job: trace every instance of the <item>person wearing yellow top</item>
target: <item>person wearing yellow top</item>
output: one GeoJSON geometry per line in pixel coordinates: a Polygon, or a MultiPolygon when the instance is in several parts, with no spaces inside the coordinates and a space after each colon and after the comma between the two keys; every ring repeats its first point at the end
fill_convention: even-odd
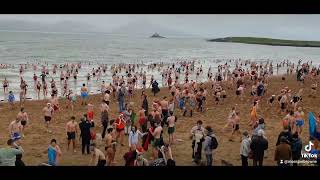
{"type": "Polygon", "coordinates": [[[257,103],[258,105],[257,101],[254,101],[253,106],[250,113],[250,121],[248,123],[252,128],[257,121],[257,103]]]}

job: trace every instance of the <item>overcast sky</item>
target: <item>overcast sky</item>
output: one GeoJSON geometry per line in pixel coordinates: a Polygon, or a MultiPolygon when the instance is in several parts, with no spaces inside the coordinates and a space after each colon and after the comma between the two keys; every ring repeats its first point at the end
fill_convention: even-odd
{"type": "Polygon", "coordinates": [[[21,20],[45,23],[56,23],[62,21],[71,21],[89,24],[94,26],[103,31],[108,31],[127,24],[137,22],[146,24],[151,23],[157,26],[174,30],[188,33],[204,37],[210,37],[241,36],[258,36],[278,38],[293,39],[320,40],[320,15],[239,15],[167,15],[88,15],[60,15],[0,15],[0,20],[21,20]]]}

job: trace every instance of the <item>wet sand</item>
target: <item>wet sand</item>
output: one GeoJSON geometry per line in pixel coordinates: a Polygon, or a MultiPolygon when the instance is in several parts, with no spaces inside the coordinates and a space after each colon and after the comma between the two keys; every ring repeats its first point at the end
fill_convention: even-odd
{"type": "MultiPolygon", "coordinates": [[[[190,135],[190,129],[195,125],[197,120],[203,120],[204,126],[211,125],[219,143],[218,149],[214,151],[214,165],[223,165],[220,160],[224,160],[236,166],[242,165],[239,153],[240,145],[240,137],[234,138],[234,142],[228,141],[230,132],[222,132],[222,130],[231,107],[238,103],[237,107],[240,111],[240,116],[241,120],[240,127],[241,131],[248,130],[251,135],[251,131],[247,123],[250,117],[251,99],[250,93],[251,85],[245,91],[244,100],[236,99],[235,90],[227,90],[227,97],[222,105],[213,105],[213,100],[212,96],[208,97],[206,112],[195,112],[193,117],[183,117],[180,110],[176,109],[175,113],[178,118],[176,125],[176,137],[184,142],[177,142],[173,146],[173,156],[178,166],[193,166],[191,155],[192,153],[190,135]]],[[[87,155],[81,155],[79,136],[77,136],[77,152],[73,153],[71,149],[67,153],[67,142],[65,130],[65,125],[72,115],[75,115],[78,123],[83,115],[87,110],[85,106],[81,106],[80,98],[78,98],[74,113],[69,109],[65,109],[65,99],[60,99],[60,105],[63,109],[55,115],[51,125],[53,132],[52,134],[46,133],[42,110],[46,103],[46,100],[34,101],[27,101],[25,105],[25,109],[29,116],[30,122],[27,126],[25,132],[25,136],[22,141],[22,145],[25,151],[23,157],[23,161],[28,165],[38,165],[43,162],[47,162],[47,153],[45,152],[51,139],[56,138],[63,154],[59,164],[65,166],[87,166],[91,157],[87,155]]],[[[272,166],[276,164],[274,157],[275,146],[278,135],[282,129],[281,121],[284,116],[278,113],[279,106],[277,101],[273,107],[269,107],[267,103],[268,98],[273,94],[278,94],[283,87],[281,77],[272,77],[269,82],[267,91],[258,108],[258,117],[264,117],[266,124],[265,132],[269,143],[269,147],[265,154],[264,165],[272,166]]],[[[12,111],[7,103],[1,103],[0,108],[0,147],[4,147],[6,142],[9,137],[8,132],[8,126],[10,122],[14,120],[19,111],[18,102],[15,107],[12,111]]],[[[300,103],[307,117],[308,111],[319,112],[319,97],[315,98],[309,98],[311,81],[307,78],[302,98],[304,99],[300,103]]],[[[89,102],[95,105],[94,112],[94,118],[97,125],[95,130],[101,134],[100,121],[100,111],[98,107],[101,101],[101,95],[91,95],[89,102]]],[[[117,146],[116,159],[116,165],[124,166],[123,154],[128,151],[127,135],[124,147],[117,146]]],[[[293,94],[303,87],[297,83],[295,76],[288,76],[285,81],[288,87],[292,90],[293,94]]],[[[111,98],[109,118],[114,120],[118,115],[118,105],[115,99],[111,98]]],[[[308,125],[308,121],[306,118],[302,136],[303,145],[307,144],[309,135],[308,125]]],[[[135,104],[136,113],[141,104],[140,99],[141,90],[138,90],[135,94],[133,101],[135,104]]],[[[168,88],[161,88],[161,92],[157,94],[156,98],[169,97],[168,88]]],[[[151,89],[147,90],[149,105],[150,110],[151,104],[154,97],[151,94],[151,89]]],[[[165,126],[164,131],[165,141],[168,141],[167,128],[165,126]]],[[[104,142],[98,142],[98,147],[104,151],[104,142]]],[[[151,150],[144,155],[149,159],[151,154],[151,150]]],[[[252,165],[252,160],[249,160],[249,165],[252,165]]],[[[205,155],[201,158],[205,161],[205,155]]]]}

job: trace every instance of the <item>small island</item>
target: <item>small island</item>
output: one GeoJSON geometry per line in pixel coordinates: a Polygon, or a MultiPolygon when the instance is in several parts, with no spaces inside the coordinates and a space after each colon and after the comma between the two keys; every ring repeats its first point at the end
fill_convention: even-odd
{"type": "Polygon", "coordinates": [[[274,39],[268,38],[248,37],[227,37],[225,38],[210,39],[206,41],[213,42],[228,42],[237,43],[256,44],[264,45],[279,46],[285,46],[304,47],[320,47],[320,41],[308,41],[292,40],[274,39]]]}
{"type": "Polygon", "coordinates": [[[161,36],[157,33],[155,33],[151,36],[149,37],[152,38],[166,38],[162,36],[161,36]]]}

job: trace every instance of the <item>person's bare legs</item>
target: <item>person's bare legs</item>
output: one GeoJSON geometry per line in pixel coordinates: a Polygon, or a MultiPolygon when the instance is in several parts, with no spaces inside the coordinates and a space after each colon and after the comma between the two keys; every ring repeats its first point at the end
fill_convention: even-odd
{"type": "Polygon", "coordinates": [[[67,147],[67,151],[69,151],[69,148],[71,140],[68,139],[67,147]]]}
{"type": "Polygon", "coordinates": [[[121,131],[120,134],[120,142],[121,146],[124,146],[124,131],[121,131]]]}
{"type": "Polygon", "coordinates": [[[75,148],[76,150],[75,140],[76,139],[72,139],[73,147],[73,152],[77,152],[76,151],[75,148]]]}

